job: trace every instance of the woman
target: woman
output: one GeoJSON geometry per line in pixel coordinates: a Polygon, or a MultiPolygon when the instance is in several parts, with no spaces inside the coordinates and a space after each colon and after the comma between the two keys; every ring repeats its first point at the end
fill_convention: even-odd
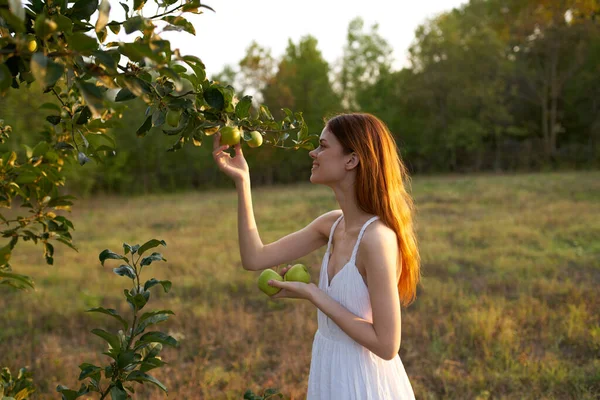
{"type": "Polygon", "coordinates": [[[321,134],[319,147],[309,153],[313,161],[310,182],[329,186],[333,190],[341,209],[325,213],[302,229],[267,245],[262,243],[255,223],[251,199],[249,169],[239,144],[235,146],[234,158],[224,151],[229,146],[219,146],[219,135],[215,138],[213,155],[220,169],[235,181],[239,197],[238,231],[242,264],[245,269],[255,271],[290,262],[326,245],[327,249],[322,263],[318,287],[312,283],[269,281],[270,285],[283,289],[272,298],[297,298],[309,300],[318,308],[318,329],[314,338],[307,396],[309,400],[341,399],[345,400],[414,399],[412,388],[398,354],[401,335],[401,320],[400,303],[406,305],[414,300],[420,275],[419,256],[412,220],[413,203],[402,182],[408,178],[406,169],[399,157],[395,141],[384,123],[372,115],[355,113],[335,116],[327,122],[321,134]]]}

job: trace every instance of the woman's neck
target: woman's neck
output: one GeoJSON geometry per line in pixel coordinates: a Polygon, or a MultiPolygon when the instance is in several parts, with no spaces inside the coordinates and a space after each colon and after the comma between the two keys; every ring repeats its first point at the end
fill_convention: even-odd
{"type": "Polygon", "coordinates": [[[349,232],[360,229],[362,226],[372,215],[365,212],[359,207],[355,192],[353,185],[347,184],[341,184],[332,188],[335,194],[336,199],[343,213],[344,225],[344,231],[349,232]]]}

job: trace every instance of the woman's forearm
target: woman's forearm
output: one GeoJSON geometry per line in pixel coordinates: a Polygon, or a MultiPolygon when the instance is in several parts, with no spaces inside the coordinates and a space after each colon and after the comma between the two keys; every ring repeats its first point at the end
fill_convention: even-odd
{"type": "Polygon", "coordinates": [[[392,348],[377,336],[377,334],[372,323],[355,315],[316,286],[312,286],[310,301],[331,319],[349,336],[355,341],[383,359],[390,360],[397,354],[398,350],[392,348]]]}
{"type": "Polygon", "coordinates": [[[258,259],[258,254],[264,246],[260,238],[256,224],[252,204],[250,179],[244,179],[236,182],[236,187],[238,195],[238,235],[241,259],[244,268],[250,270],[255,269],[254,265],[254,261],[258,259]]]}

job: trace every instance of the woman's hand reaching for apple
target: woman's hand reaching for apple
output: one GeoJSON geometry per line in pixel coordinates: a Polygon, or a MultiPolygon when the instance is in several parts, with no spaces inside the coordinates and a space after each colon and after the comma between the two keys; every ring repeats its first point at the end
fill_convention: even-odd
{"type": "Polygon", "coordinates": [[[237,183],[245,179],[249,179],[249,167],[243,155],[240,143],[234,145],[235,152],[235,156],[231,158],[231,155],[224,151],[230,147],[229,145],[220,145],[220,139],[221,135],[218,131],[213,138],[213,157],[220,170],[230,177],[237,183]]]}

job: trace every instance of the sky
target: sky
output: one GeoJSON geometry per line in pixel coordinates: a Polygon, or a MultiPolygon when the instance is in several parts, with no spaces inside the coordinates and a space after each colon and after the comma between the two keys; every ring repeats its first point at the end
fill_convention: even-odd
{"type": "MultiPolygon", "coordinates": [[[[425,0],[411,1],[385,0],[307,0],[299,1],[277,0],[202,0],[203,3],[213,8],[216,12],[207,10],[201,15],[187,14],[186,18],[195,26],[196,36],[183,32],[165,32],[160,36],[171,41],[172,48],[179,48],[182,55],[195,55],[203,60],[208,76],[218,73],[228,64],[236,66],[244,56],[247,48],[253,40],[263,47],[270,48],[272,56],[279,57],[284,53],[290,38],[296,44],[302,37],[310,34],[318,39],[318,47],[330,65],[341,59],[349,22],[360,15],[365,22],[364,31],[370,31],[371,24],[378,23],[380,35],[387,40],[394,50],[393,56],[395,70],[407,65],[407,51],[413,41],[416,28],[430,18],[465,4],[468,0],[425,0]]],[[[111,20],[124,17],[123,11],[117,0],[111,0],[111,20]]],[[[148,1],[146,7],[153,11],[154,2],[148,1]]]]}

